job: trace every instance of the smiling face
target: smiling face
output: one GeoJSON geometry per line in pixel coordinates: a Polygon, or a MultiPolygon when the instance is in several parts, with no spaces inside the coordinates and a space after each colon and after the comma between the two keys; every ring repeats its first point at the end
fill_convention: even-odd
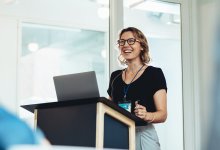
{"type": "Polygon", "coordinates": [[[139,39],[136,38],[131,31],[126,31],[128,32],[124,32],[121,36],[119,40],[120,43],[119,42],[119,47],[121,54],[126,60],[127,62],[136,61],[141,61],[140,56],[141,51],[142,49],[139,39]],[[123,42],[125,42],[124,45],[123,44],[123,42]],[[121,42],[122,44],[120,44],[121,42]]]}

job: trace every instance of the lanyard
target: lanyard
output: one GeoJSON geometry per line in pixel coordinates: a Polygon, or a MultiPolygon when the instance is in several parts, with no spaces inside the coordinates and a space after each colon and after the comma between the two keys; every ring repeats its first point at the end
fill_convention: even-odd
{"type": "MultiPolygon", "coordinates": [[[[133,78],[132,79],[130,83],[126,86],[124,86],[124,99],[123,97],[124,101],[126,101],[126,97],[128,92],[128,90],[131,84],[136,77],[137,75],[141,70],[144,66],[144,64],[137,72],[133,78]]],[[[125,78],[126,76],[126,69],[125,71],[125,78]]]]}

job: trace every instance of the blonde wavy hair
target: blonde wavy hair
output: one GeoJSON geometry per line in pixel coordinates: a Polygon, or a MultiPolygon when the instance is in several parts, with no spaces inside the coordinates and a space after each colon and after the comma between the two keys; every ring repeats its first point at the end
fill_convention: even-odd
{"type": "MultiPolygon", "coordinates": [[[[119,39],[120,39],[123,33],[131,31],[129,32],[132,32],[135,38],[140,41],[140,44],[143,50],[141,50],[140,57],[142,63],[144,64],[148,64],[151,60],[149,53],[149,49],[148,42],[144,34],[138,29],[134,27],[129,27],[122,29],[119,34],[119,39]]],[[[119,55],[118,58],[119,62],[123,65],[126,65],[126,62],[125,57],[124,59],[122,55],[119,55]]]]}

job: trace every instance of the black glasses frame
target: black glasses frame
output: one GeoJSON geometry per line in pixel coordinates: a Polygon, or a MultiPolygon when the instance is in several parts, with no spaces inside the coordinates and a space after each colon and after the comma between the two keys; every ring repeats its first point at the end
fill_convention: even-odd
{"type": "Polygon", "coordinates": [[[126,40],[125,39],[121,39],[117,41],[117,44],[120,46],[124,46],[126,42],[130,45],[136,44],[134,43],[136,42],[140,42],[140,41],[134,38],[130,38],[126,40]]]}

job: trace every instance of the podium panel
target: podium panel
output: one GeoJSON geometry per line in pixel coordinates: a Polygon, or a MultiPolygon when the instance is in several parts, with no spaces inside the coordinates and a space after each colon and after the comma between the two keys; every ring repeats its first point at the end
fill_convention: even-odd
{"type": "Polygon", "coordinates": [[[22,107],[34,113],[35,113],[35,123],[44,133],[47,139],[54,145],[79,146],[102,148],[110,148],[135,150],[135,123],[139,122],[139,123],[143,124],[144,123],[141,119],[121,108],[105,98],[101,97],[102,98],[96,98],[76,100],[58,102],[39,104],[25,105],[20,107],[22,107]]]}
{"type": "Polygon", "coordinates": [[[54,145],[80,146],[95,147],[96,124],[96,104],[94,103],[95,104],[81,105],[69,106],[52,108],[40,109],[38,109],[37,114],[37,124],[40,129],[44,132],[48,140],[54,145]]]}
{"type": "Polygon", "coordinates": [[[114,148],[125,149],[129,149],[129,130],[128,126],[112,117],[107,114],[105,114],[104,119],[104,148],[114,148]]]}

